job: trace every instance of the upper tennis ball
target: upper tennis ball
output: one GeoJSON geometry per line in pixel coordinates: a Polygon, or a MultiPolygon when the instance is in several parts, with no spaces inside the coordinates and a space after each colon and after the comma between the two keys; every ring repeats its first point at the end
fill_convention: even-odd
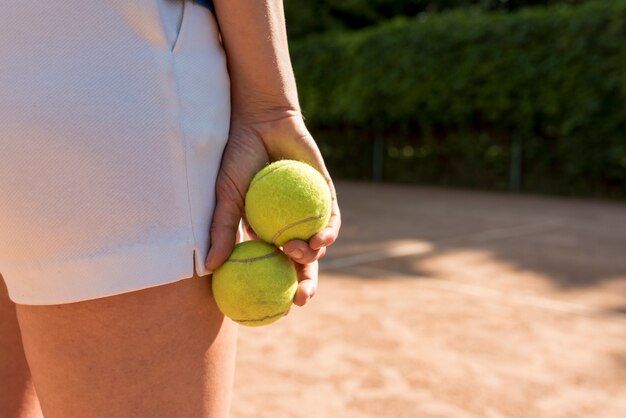
{"type": "Polygon", "coordinates": [[[212,289],[215,300],[222,313],[239,323],[248,326],[257,326],[269,324],[279,320],[292,305],[298,284],[296,271],[293,262],[276,247],[259,240],[243,242],[235,246],[228,260],[214,271],[212,279],[212,289]]]}
{"type": "Polygon", "coordinates": [[[252,180],[245,198],[245,211],[248,222],[256,234],[263,240],[280,247],[290,240],[297,239],[307,241],[312,236],[327,226],[331,212],[331,195],[329,187],[323,176],[316,169],[305,163],[292,160],[280,160],[267,166],[257,173],[252,180]]]}

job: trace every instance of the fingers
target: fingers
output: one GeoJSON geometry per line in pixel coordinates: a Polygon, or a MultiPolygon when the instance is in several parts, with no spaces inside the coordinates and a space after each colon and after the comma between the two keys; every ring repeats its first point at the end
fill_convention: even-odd
{"type": "Polygon", "coordinates": [[[341,216],[335,186],[325,165],[322,157],[312,138],[311,136],[307,139],[312,142],[311,149],[315,150],[311,158],[305,160],[319,171],[325,179],[331,194],[331,215],[327,226],[322,230],[309,239],[309,245],[312,250],[317,250],[332,245],[337,239],[341,225],[341,216]]]}
{"type": "Polygon", "coordinates": [[[334,185],[330,177],[326,177],[327,182],[331,191],[331,215],[327,227],[322,230],[309,239],[309,245],[314,251],[332,245],[337,239],[341,225],[341,217],[334,185]]]}
{"type": "Polygon", "coordinates": [[[205,262],[206,268],[212,271],[218,268],[229,256],[236,242],[236,236],[243,209],[243,199],[237,191],[235,185],[231,183],[226,175],[220,175],[217,180],[216,185],[216,197],[217,201],[210,229],[211,245],[205,262]]]}
{"type": "Polygon", "coordinates": [[[282,249],[284,253],[297,263],[302,264],[308,264],[321,258],[325,255],[326,249],[325,247],[315,250],[312,249],[306,241],[298,240],[292,240],[285,244],[282,249]]]}
{"type": "Polygon", "coordinates": [[[302,306],[308,302],[316,293],[318,285],[318,261],[307,264],[296,264],[296,268],[299,282],[296,294],[294,298],[294,304],[298,306],[302,306]]]}
{"type": "Polygon", "coordinates": [[[338,236],[339,231],[341,222],[340,218],[338,214],[331,214],[328,226],[310,238],[308,246],[314,251],[319,250],[328,246],[332,245],[336,240],[338,236]]]}

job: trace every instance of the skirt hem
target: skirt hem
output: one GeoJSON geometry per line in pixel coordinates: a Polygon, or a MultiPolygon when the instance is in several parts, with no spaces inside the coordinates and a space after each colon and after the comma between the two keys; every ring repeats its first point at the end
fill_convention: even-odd
{"type": "MultiPolygon", "coordinates": [[[[195,270],[194,266],[197,255],[193,242],[173,245],[142,247],[133,251],[126,250],[122,253],[113,253],[77,260],[71,260],[40,266],[29,266],[21,268],[17,266],[3,265],[2,270],[11,300],[15,303],[29,305],[50,305],[72,303],[112,296],[176,282],[194,276],[195,270]]],[[[197,274],[205,273],[205,270],[197,274]]]]}

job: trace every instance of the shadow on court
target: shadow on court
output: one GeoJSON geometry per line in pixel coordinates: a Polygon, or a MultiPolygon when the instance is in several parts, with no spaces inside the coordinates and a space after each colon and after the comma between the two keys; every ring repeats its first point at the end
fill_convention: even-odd
{"type": "Polygon", "coordinates": [[[234,418],[266,416],[279,417],[622,417],[626,415],[626,205],[621,203],[404,186],[341,182],[337,184],[344,222],[340,238],[322,262],[319,293],[305,309],[293,309],[291,315],[272,325],[258,329],[241,328],[233,413],[234,418]]]}

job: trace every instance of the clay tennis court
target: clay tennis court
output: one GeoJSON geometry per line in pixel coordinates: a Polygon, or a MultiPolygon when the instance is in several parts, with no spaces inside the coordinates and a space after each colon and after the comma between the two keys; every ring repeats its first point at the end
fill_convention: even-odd
{"type": "Polygon", "coordinates": [[[626,204],[592,200],[341,182],[337,185],[344,222],[341,237],[322,262],[318,294],[305,309],[294,308],[287,317],[265,328],[241,328],[232,418],[262,417],[423,418],[575,417],[626,418],[626,204]]]}

